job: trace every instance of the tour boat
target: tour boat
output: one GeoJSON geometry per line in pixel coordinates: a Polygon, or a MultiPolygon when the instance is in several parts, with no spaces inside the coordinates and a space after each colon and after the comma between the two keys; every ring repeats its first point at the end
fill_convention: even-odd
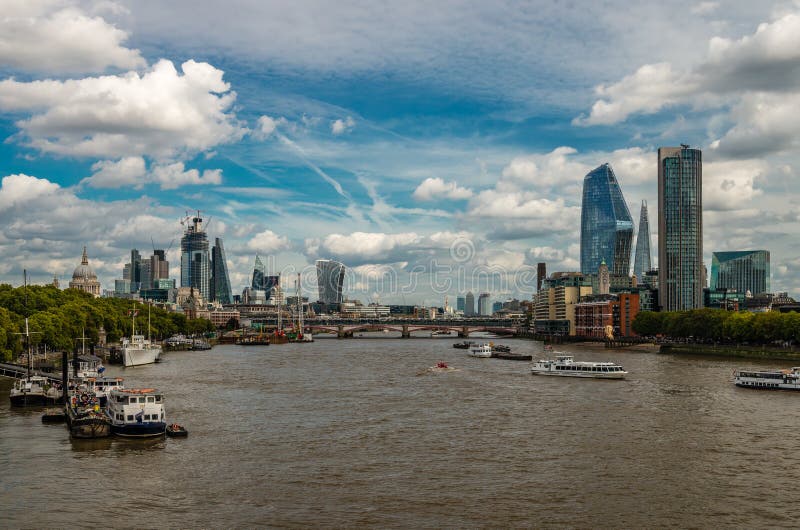
{"type": "Polygon", "coordinates": [[[111,421],[111,429],[113,434],[128,437],[148,437],[165,435],[166,425],[163,401],[163,394],[152,387],[142,389],[117,389],[111,391],[106,408],[106,413],[111,421]]]}
{"type": "Polygon", "coordinates": [[[736,386],[747,388],[764,389],[787,390],[800,390],[800,367],[794,367],[790,369],[767,371],[752,371],[738,370],[734,372],[734,382],[736,386]]]}
{"type": "Polygon", "coordinates": [[[101,409],[99,397],[85,385],[80,385],[72,394],[65,405],[66,419],[71,435],[76,438],[100,438],[109,436],[111,432],[111,420],[101,409]]]}
{"type": "Polygon", "coordinates": [[[492,355],[492,346],[489,344],[473,344],[470,348],[469,355],[473,357],[486,358],[490,358],[492,355]]]}
{"type": "Polygon", "coordinates": [[[555,360],[541,360],[534,362],[531,372],[535,375],[546,375],[570,377],[596,378],[607,379],[623,379],[627,374],[623,367],[617,364],[610,362],[575,362],[572,356],[566,355],[558,355],[555,360]]]}

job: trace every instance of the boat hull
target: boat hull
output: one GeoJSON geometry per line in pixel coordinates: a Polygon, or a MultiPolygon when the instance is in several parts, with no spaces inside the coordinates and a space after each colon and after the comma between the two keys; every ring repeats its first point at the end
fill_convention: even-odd
{"type": "Polygon", "coordinates": [[[43,406],[54,405],[59,399],[39,393],[22,393],[9,396],[11,405],[16,407],[35,406],[43,406]]]}
{"type": "Polygon", "coordinates": [[[738,387],[759,390],[777,390],[796,391],[800,391],[800,385],[795,384],[775,383],[767,383],[751,381],[735,381],[735,385],[738,387]]]}
{"type": "Polygon", "coordinates": [[[82,418],[75,419],[69,422],[70,435],[75,438],[87,439],[96,438],[102,438],[110,436],[112,432],[111,427],[111,423],[106,419],[98,417],[82,418]]]}
{"type": "Polygon", "coordinates": [[[161,352],[160,348],[137,349],[127,348],[123,352],[123,363],[125,367],[137,366],[155,363],[158,359],[161,352]]]}
{"type": "Polygon", "coordinates": [[[605,379],[624,379],[628,372],[589,373],[584,373],[576,372],[572,373],[566,372],[556,371],[538,370],[532,369],[532,374],[536,375],[564,377],[582,378],[605,379]]]}
{"type": "Polygon", "coordinates": [[[111,431],[114,435],[118,436],[136,438],[141,438],[163,436],[166,431],[166,422],[142,422],[144,423],[128,424],[111,424],[111,431]]]}

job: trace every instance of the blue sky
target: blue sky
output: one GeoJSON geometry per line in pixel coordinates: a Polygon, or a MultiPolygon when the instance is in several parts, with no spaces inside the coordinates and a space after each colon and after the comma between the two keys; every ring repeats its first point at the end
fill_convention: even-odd
{"type": "Polygon", "coordinates": [[[536,262],[547,261],[549,271],[578,269],[580,196],[583,175],[604,162],[612,163],[635,221],[641,200],[650,203],[651,231],[657,227],[655,149],[685,142],[704,150],[705,252],[708,265],[712,251],[763,248],[772,251],[773,289],[799,295],[797,148],[800,137],[800,9],[795,2],[735,2],[605,3],[447,1],[387,3],[337,2],[178,1],[0,0],[0,178],[1,280],[17,284],[24,266],[42,283],[56,274],[66,284],[85,244],[104,288],[113,288],[130,248],[173,247],[168,255],[177,278],[179,218],[197,208],[210,220],[209,235],[225,240],[234,292],[245,286],[257,252],[278,272],[304,271],[304,289],[314,298],[313,260],[334,257],[351,267],[347,293],[361,300],[437,304],[466,291],[491,291],[496,299],[530,296],[536,262]]]}

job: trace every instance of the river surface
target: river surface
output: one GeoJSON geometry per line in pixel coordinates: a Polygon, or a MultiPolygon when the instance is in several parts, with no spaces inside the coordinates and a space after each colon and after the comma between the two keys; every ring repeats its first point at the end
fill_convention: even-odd
{"type": "MultiPolygon", "coordinates": [[[[581,346],[564,346],[580,360],[614,360],[631,372],[624,382],[531,376],[527,362],[472,358],[451,346],[456,339],[361,339],[320,339],[312,344],[259,347],[219,346],[207,352],[167,352],[161,364],[130,368],[110,367],[108,373],[125,377],[127,387],[154,386],[166,392],[167,419],[187,426],[189,438],[128,441],[116,438],[95,441],[71,440],[64,425],[42,425],[41,410],[11,410],[8,397],[11,380],[0,377],[0,527],[342,527],[797,527],[800,476],[799,393],[736,389],[730,381],[734,367],[785,367],[782,363],[664,355],[581,346]],[[459,370],[445,373],[425,371],[441,359],[459,370]]],[[[539,352],[541,345],[532,341],[494,339],[520,352],[539,352]]]]}

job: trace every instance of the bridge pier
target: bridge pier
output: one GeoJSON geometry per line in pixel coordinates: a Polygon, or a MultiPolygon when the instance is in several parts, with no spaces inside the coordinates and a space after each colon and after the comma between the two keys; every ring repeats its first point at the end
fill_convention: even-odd
{"type": "Polygon", "coordinates": [[[468,338],[469,334],[468,329],[465,325],[458,333],[458,337],[461,338],[468,338]]]}
{"type": "Polygon", "coordinates": [[[410,332],[408,328],[408,324],[403,324],[402,327],[401,337],[404,338],[409,338],[411,337],[410,332]]]}

